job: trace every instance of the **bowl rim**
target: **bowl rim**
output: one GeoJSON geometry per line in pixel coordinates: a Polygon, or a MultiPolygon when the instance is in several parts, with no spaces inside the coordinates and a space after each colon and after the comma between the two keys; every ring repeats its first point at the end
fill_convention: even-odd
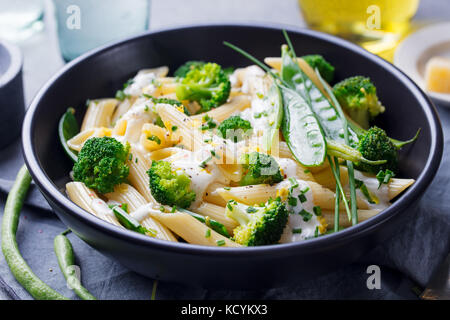
{"type": "Polygon", "coordinates": [[[150,247],[156,250],[163,250],[168,253],[176,253],[194,255],[213,255],[217,257],[230,257],[247,259],[251,257],[264,257],[269,251],[272,257],[281,257],[290,255],[294,252],[304,254],[314,251],[320,251],[353,240],[370,233],[379,225],[387,222],[403,211],[409,204],[414,202],[426,189],[434,178],[441,161],[443,150],[443,133],[440,121],[435,106],[420,88],[404,73],[392,64],[352,43],[334,36],[316,31],[282,24],[252,23],[207,23],[205,24],[193,24],[160,29],[154,31],[150,31],[97,48],[88,52],[68,63],[46,82],[36,95],[30,105],[25,116],[22,129],[22,148],[26,164],[34,181],[47,198],[81,221],[97,231],[116,238],[125,242],[131,242],[135,245],[150,247]],[[345,49],[350,50],[372,61],[399,79],[418,100],[424,112],[430,128],[431,150],[424,168],[413,185],[404,192],[400,199],[395,202],[389,207],[374,217],[338,232],[305,241],[254,247],[235,248],[206,246],[161,240],[146,236],[111,224],[91,214],[75,204],[62,193],[42,169],[36,156],[32,134],[34,126],[34,115],[42,97],[58,78],[83,61],[130,42],[138,41],[143,38],[150,37],[155,34],[181,31],[187,29],[204,29],[206,28],[240,28],[276,31],[285,30],[292,33],[298,33],[311,37],[316,38],[345,49]]]}

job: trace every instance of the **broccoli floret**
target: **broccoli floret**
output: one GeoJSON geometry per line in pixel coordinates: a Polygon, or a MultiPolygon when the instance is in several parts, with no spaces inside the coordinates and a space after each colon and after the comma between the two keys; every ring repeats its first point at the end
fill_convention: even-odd
{"type": "Polygon", "coordinates": [[[333,81],[335,68],[327,61],[323,58],[323,56],[316,54],[312,54],[314,55],[310,55],[302,56],[302,57],[314,70],[317,68],[319,72],[322,77],[326,82],[330,83],[333,81]]]}
{"type": "Polygon", "coordinates": [[[129,173],[129,168],[126,164],[130,148],[129,143],[125,146],[114,138],[108,137],[95,138],[95,137],[86,141],[83,147],[78,155],[78,159],[73,168],[73,177],[75,181],[83,182],[86,186],[95,190],[101,193],[113,192],[115,185],[125,182],[129,173]]]}
{"type": "Polygon", "coordinates": [[[171,167],[169,162],[160,160],[162,161],[153,161],[151,166],[147,173],[149,175],[150,187],[151,192],[156,201],[162,204],[184,208],[189,207],[196,197],[195,192],[191,190],[190,186],[191,184],[191,180],[187,174],[175,172],[171,167]]]}
{"type": "Polygon", "coordinates": [[[234,141],[235,143],[242,140],[243,136],[247,131],[252,129],[251,123],[248,121],[243,119],[239,116],[231,116],[225,120],[219,125],[218,130],[223,138],[229,139],[234,141]],[[228,135],[226,134],[228,130],[228,135]]]}
{"type": "Polygon", "coordinates": [[[255,152],[243,155],[243,164],[242,164],[244,171],[243,176],[240,182],[240,186],[263,184],[274,184],[282,181],[283,179],[279,166],[275,159],[271,156],[266,154],[255,152]]]}
{"type": "Polygon", "coordinates": [[[345,79],[337,84],[333,87],[333,92],[341,106],[350,117],[362,127],[366,129],[369,129],[369,122],[380,113],[384,112],[385,108],[378,99],[376,91],[376,88],[369,78],[361,76],[356,76],[345,79]]]}
{"type": "Polygon", "coordinates": [[[206,63],[203,61],[187,61],[186,63],[182,65],[174,72],[174,76],[177,77],[182,78],[186,77],[187,73],[191,70],[195,68],[203,66],[206,63]]]}
{"type": "Polygon", "coordinates": [[[233,240],[238,243],[245,246],[253,246],[274,244],[278,242],[280,239],[288,219],[288,212],[284,204],[279,197],[274,200],[270,199],[263,207],[253,207],[238,203],[232,199],[227,203],[226,210],[226,215],[239,223],[239,226],[233,230],[233,240]]]}
{"type": "Polygon", "coordinates": [[[364,158],[371,160],[386,160],[387,162],[383,164],[375,165],[364,163],[360,163],[355,167],[359,170],[376,174],[381,170],[385,170],[387,169],[393,172],[397,172],[398,162],[398,149],[392,142],[383,129],[374,126],[368,130],[366,134],[360,138],[358,149],[364,158]]]}
{"type": "Polygon", "coordinates": [[[200,66],[191,67],[191,69],[177,86],[176,91],[176,95],[179,100],[197,101],[201,108],[198,112],[205,112],[217,107],[226,102],[229,96],[231,88],[231,84],[228,77],[222,69],[221,66],[215,63],[206,63],[200,66]]]}

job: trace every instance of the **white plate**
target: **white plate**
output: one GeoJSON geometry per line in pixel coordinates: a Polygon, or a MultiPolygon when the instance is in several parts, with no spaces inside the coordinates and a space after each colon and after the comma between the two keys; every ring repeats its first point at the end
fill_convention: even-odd
{"type": "MultiPolygon", "coordinates": [[[[394,56],[394,65],[399,68],[411,78],[425,91],[425,66],[428,60],[435,56],[450,57],[450,23],[442,23],[426,27],[412,34],[403,41],[398,47],[394,56]]],[[[434,102],[443,106],[450,107],[450,94],[444,94],[432,92],[427,92],[434,102]]]]}

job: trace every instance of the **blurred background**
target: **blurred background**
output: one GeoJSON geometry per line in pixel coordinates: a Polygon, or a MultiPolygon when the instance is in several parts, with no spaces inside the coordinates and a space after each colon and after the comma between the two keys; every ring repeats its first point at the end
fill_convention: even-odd
{"type": "Polygon", "coordinates": [[[18,44],[24,55],[24,79],[26,104],[30,101],[37,91],[65,62],[96,46],[147,30],[153,30],[190,24],[218,22],[284,24],[299,27],[308,27],[335,34],[353,41],[391,61],[396,47],[403,38],[412,32],[430,24],[448,20],[450,15],[450,1],[446,0],[249,0],[125,0],[0,0],[0,39],[5,39],[18,44]]]}

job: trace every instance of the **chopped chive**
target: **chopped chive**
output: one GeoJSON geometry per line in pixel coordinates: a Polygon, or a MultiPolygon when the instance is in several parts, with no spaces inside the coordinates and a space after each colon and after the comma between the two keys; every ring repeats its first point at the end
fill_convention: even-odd
{"type": "Polygon", "coordinates": [[[310,189],[311,188],[307,187],[301,190],[302,195],[303,194],[307,193],[310,189]]]}
{"type": "Polygon", "coordinates": [[[294,228],[293,230],[292,228],[292,233],[295,234],[301,234],[302,233],[302,229],[300,228],[294,228]]]}
{"type": "Polygon", "coordinates": [[[317,227],[316,226],[315,231],[314,237],[318,237],[320,235],[319,231],[319,227],[317,227]]]}
{"type": "Polygon", "coordinates": [[[305,169],[304,172],[306,174],[312,172],[308,169],[305,169]]]}
{"type": "Polygon", "coordinates": [[[257,212],[257,209],[255,207],[251,206],[249,206],[246,210],[247,213],[252,213],[257,212]]]}
{"type": "Polygon", "coordinates": [[[129,156],[128,160],[131,161],[133,157],[132,153],[130,153],[129,156]]]}
{"type": "Polygon", "coordinates": [[[207,229],[205,233],[205,238],[209,238],[211,235],[211,230],[209,229],[207,229]]]}
{"type": "Polygon", "coordinates": [[[179,128],[177,126],[172,126],[172,131],[174,132],[179,128]]]}
{"type": "Polygon", "coordinates": [[[231,187],[224,187],[224,190],[228,190],[227,191],[231,190],[231,187]]]}
{"type": "Polygon", "coordinates": [[[289,180],[292,186],[292,188],[297,188],[299,185],[297,180],[291,177],[290,176],[289,180]]]}
{"type": "Polygon", "coordinates": [[[165,210],[164,206],[160,206],[159,210],[164,213],[165,211],[165,210]]]}
{"type": "Polygon", "coordinates": [[[135,161],[136,165],[138,162],[138,158],[136,156],[135,161]]]}
{"type": "Polygon", "coordinates": [[[307,200],[306,196],[302,193],[303,194],[300,194],[299,193],[298,198],[302,204],[303,203],[307,201],[307,200]]]}
{"type": "Polygon", "coordinates": [[[306,222],[308,221],[312,218],[312,214],[307,211],[304,209],[302,209],[299,214],[304,218],[302,219],[306,222]]]}
{"type": "Polygon", "coordinates": [[[212,156],[209,156],[209,157],[200,163],[199,167],[204,168],[202,169],[206,168],[207,164],[212,158],[212,156]]]}
{"type": "Polygon", "coordinates": [[[225,244],[225,240],[217,240],[216,242],[217,246],[224,246],[225,244]]]}
{"type": "Polygon", "coordinates": [[[147,139],[156,143],[159,145],[161,144],[161,142],[160,138],[155,135],[150,135],[152,136],[147,137],[147,139]]]}
{"type": "Polygon", "coordinates": [[[321,216],[322,212],[321,207],[319,206],[314,206],[313,209],[315,215],[317,216],[321,216]]]}
{"type": "Polygon", "coordinates": [[[288,203],[289,205],[294,207],[295,206],[296,206],[298,202],[297,200],[298,199],[289,195],[288,198],[288,203]]]}

